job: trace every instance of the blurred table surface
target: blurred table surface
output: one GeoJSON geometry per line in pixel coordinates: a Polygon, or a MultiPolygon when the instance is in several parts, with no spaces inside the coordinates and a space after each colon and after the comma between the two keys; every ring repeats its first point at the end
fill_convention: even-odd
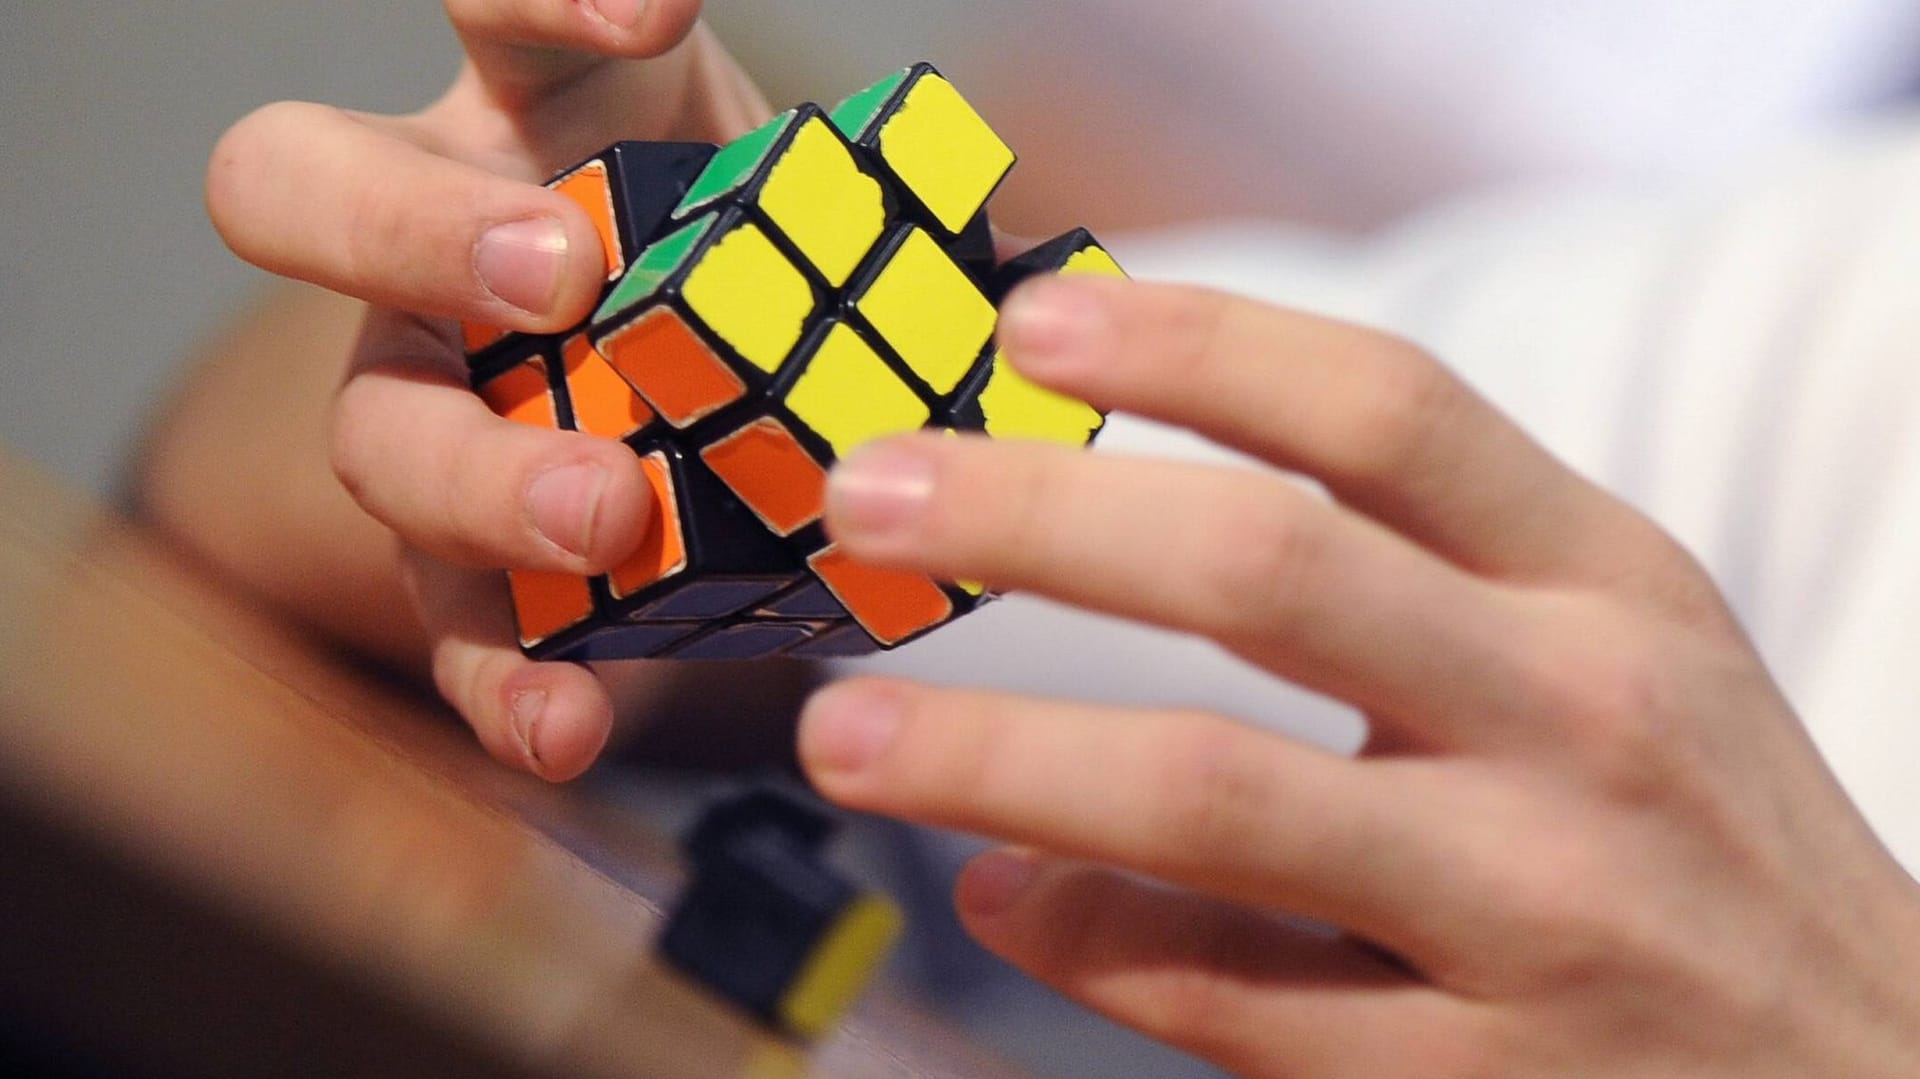
{"type": "Polygon", "coordinates": [[[590,791],[550,787],[492,764],[441,706],[355,669],[211,581],[140,528],[58,487],[27,462],[0,449],[0,835],[0,1006],[40,1052],[78,1051],[94,1074],[410,1074],[723,1077],[1011,1074],[1012,1069],[880,986],[837,1032],[810,1050],[769,1035],[658,965],[652,950],[663,903],[680,884],[672,842],[590,791]]]}

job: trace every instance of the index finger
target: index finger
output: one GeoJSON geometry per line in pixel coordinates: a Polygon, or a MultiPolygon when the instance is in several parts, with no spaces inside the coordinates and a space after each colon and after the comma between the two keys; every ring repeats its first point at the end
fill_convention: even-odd
{"type": "Polygon", "coordinates": [[[556,332],[586,314],[605,279],[605,259],[598,230],[584,210],[560,193],[431,153],[414,142],[414,131],[406,124],[314,104],[287,102],[264,107],[240,122],[221,139],[210,160],[207,182],[208,211],[222,237],[237,254],[260,267],[385,307],[540,332],[556,332]]]}
{"type": "Polygon", "coordinates": [[[1098,404],[1170,421],[1319,480],[1342,501],[1467,569],[1522,583],[1581,581],[1619,573],[1625,558],[1667,548],[1656,528],[1551,456],[1446,368],[1410,344],[1372,331],[1207,290],[1082,277],[1038,280],[1017,290],[1003,306],[998,332],[1012,362],[1037,381],[1098,404]]]}

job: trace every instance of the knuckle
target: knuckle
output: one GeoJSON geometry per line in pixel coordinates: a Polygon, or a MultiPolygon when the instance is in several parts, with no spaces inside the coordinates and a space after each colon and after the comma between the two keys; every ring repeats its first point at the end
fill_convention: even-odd
{"type": "Polygon", "coordinates": [[[1674,657],[1664,635],[1658,641],[1601,620],[1583,620],[1581,632],[1566,634],[1532,650],[1538,667],[1534,684],[1554,735],[1562,740],[1583,773],[1616,798],[1635,804],[1669,796],[1685,788],[1692,734],[1678,719],[1682,712],[1677,688],[1668,672],[1674,657]]]}
{"type": "Polygon", "coordinates": [[[1258,753],[1252,752],[1245,730],[1210,716],[1192,715],[1179,717],[1163,736],[1147,743],[1150,827],[1156,847],[1168,859],[1200,858],[1210,863],[1220,863],[1223,855],[1245,847],[1250,836],[1258,835],[1270,799],[1273,776],[1258,753]]]}
{"type": "Polygon", "coordinates": [[[519,658],[495,651],[458,663],[447,684],[441,687],[444,696],[467,720],[485,746],[500,760],[518,763],[525,755],[515,743],[515,736],[509,728],[505,703],[501,699],[509,678],[520,664],[519,658]]]}
{"type": "Polygon", "coordinates": [[[336,477],[354,500],[377,517],[386,520],[371,498],[370,483],[374,473],[367,460],[366,451],[371,385],[359,377],[350,377],[336,394],[328,441],[329,464],[336,477]]]}
{"type": "MultiPolygon", "coordinates": [[[[423,252],[434,252],[433,235],[436,215],[410,203],[407,191],[383,184],[364,184],[343,202],[343,219],[334,237],[339,265],[333,269],[340,290],[402,299],[401,293],[409,284],[401,271],[423,252]]],[[[451,265],[465,267],[469,259],[451,265]]]]}
{"type": "Polygon", "coordinates": [[[253,211],[263,173],[288,133],[300,130],[318,106],[298,101],[282,101],[260,106],[240,119],[222,134],[210,155],[204,182],[204,195],[210,220],[225,243],[240,257],[259,264],[267,257],[264,239],[253,225],[253,211]]]}
{"type": "Polygon", "coordinates": [[[1610,884],[1600,866],[1582,851],[1537,849],[1534,862],[1512,874],[1500,902],[1500,919],[1510,930],[1534,942],[1522,962],[1499,965],[1501,983],[1481,986],[1485,991],[1523,993],[1549,985],[1579,983],[1597,977],[1619,959],[1625,941],[1606,902],[1610,884]]]}
{"type": "Polygon", "coordinates": [[[519,548],[523,537],[531,539],[535,529],[525,508],[523,493],[531,476],[524,468],[506,467],[495,447],[488,447],[484,425],[473,424],[427,444],[423,472],[432,479],[421,487],[431,493],[424,516],[448,556],[466,564],[495,569],[524,559],[503,559],[490,553],[497,548],[519,548]]]}
{"type": "Polygon", "coordinates": [[[967,496],[956,499],[944,499],[930,520],[934,535],[929,538],[952,557],[989,573],[1016,559],[1023,564],[1014,575],[1033,578],[1045,570],[1042,565],[1060,545],[1059,531],[1060,507],[1070,505],[1081,493],[1062,473],[1063,458],[1042,446],[974,443],[965,454],[943,455],[942,467],[951,470],[941,477],[967,496]]]}
{"type": "Polygon", "coordinates": [[[888,784],[905,815],[941,826],[973,832],[1005,835],[1052,828],[1054,798],[1044,761],[1058,760],[1060,746],[1025,722],[996,695],[921,691],[912,694],[904,708],[911,737],[901,739],[901,750],[888,784]]]}
{"type": "Polygon", "coordinates": [[[1744,644],[1745,634],[1709,574],[1690,550],[1656,523],[1636,512],[1629,517],[1629,533],[1624,543],[1640,553],[1646,568],[1642,587],[1654,605],[1688,627],[1719,641],[1744,644]]]}
{"type": "Polygon", "coordinates": [[[1506,860],[1499,869],[1475,872],[1470,893],[1485,896],[1484,908],[1462,913],[1451,927],[1458,939],[1474,941],[1477,947],[1455,949],[1430,969],[1438,979],[1459,992],[1478,998],[1519,998],[1606,978],[1639,943],[1629,928],[1619,889],[1621,865],[1609,855],[1565,839],[1578,831],[1563,827],[1580,821],[1543,822],[1536,811],[1534,821],[1504,838],[1498,851],[1481,851],[1506,860]],[[1525,949],[1503,950],[1498,941],[1526,940],[1525,949]]]}
{"type": "Polygon", "coordinates": [[[1675,768],[1673,726],[1664,683],[1640,648],[1615,646],[1593,657],[1589,675],[1582,680],[1590,696],[1579,716],[1588,736],[1584,739],[1594,771],[1609,789],[1650,793],[1668,788],[1675,768]]]}
{"type": "Polygon", "coordinates": [[[329,443],[329,461],[340,484],[368,513],[429,554],[463,565],[495,568],[504,563],[486,554],[526,528],[517,500],[508,492],[516,475],[484,441],[482,424],[437,422],[430,433],[423,430],[395,431],[381,429],[392,423],[399,404],[388,396],[394,387],[378,374],[351,376],[337,395],[329,443]]]}
{"type": "Polygon", "coordinates": [[[1072,981],[1082,974],[1088,957],[1107,953],[1115,940],[1125,940],[1132,928],[1119,902],[1111,879],[1098,871],[1082,867],[1065,868],[1049,885],[1046,905],[1047,923],[1044,933],[1035,936],[1038,972],[1052,981],[1072,981]]]}
{"type": "Polygon", "coordinates": [[[430,663],[433,683],[439,695],[465,717],[470,725],[485,739],[490,734],[489,712],[484,706],[489,699],[487,692],[490,686],[488,667],[476,650],[464,643],[445,621],[445,612],[430,620],[429,631],[434,638],[430,663]]]}
{"type": "Polygon", "coordinates": [[[1315,527],[1306,496],[1276,479],[1269,484],[1223,487],[1215,493],[1209,513],[1195,518],[1214,522],[1206,558],[1201,560],[1206,588],[1196,594],[1206,608],[1198,614],[1205,627],[1232,643],[1269,637],[1280,623],[1286,622],[1299,594],[1298,582],[1322,560],[1323,534],[1315,527]]]}
{"type": "Polygon", "coordinates": [[[1340,442],[1346,449],[1348,470],[1357,481],[1397,476],[1416,464],[1434,442],[1434,434],[1451,423],[1469,400],[1468,391],[1450,372],[1416,345],[1402,339],[1381,334],[1368,334],[1356,358],[1365,377],[1340,442]]]}
{"type": "Polygon", "coordinates": [[[1008,505],[1009,519],[1004,522],[1009,527],[1019,550],[1034,552],[1044,551],[1053,539],[1055,524],[1048,511],[1048,507],[1059,504],[1058,499],[1062,494],[1053,469],[1042,460],[1029,460],[1025,466],[1011,471],[1013,497],[1008,505]]]}
{"type": "Polygon", "coordinates": [[[1208,368],[1226,362],[1238,363],[1241,359],[1232,345],[1236,320],[1244,310],[1244,303],[1227,294],[1209,289],[1185,286],[1167,287],[1165,309],[1159,323],[1163,336],[1151,351],[1159,354],[1162,360],[1158,367],[1165,377],[1204,384],[1212,382],[1206,374],[1208,368]]]}

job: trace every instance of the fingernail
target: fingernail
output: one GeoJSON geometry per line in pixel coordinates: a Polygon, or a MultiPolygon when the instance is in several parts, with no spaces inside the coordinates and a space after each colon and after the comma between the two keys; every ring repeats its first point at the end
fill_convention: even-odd
{"type": "Polygon", "coordinates": [[[935,466],[925,449],[910,442],[889,442],[863,448],[835,466],[828,478],[827,505],[831,529],[837,539],[885,540],[913,533],[934,496],[935,466]]]}
{"type": "Polygon", "coordinates": [[[998,340],[1017,365],[1030,368],[1062,366],[1099,348],[1112,328],[1102,299],[1081,283],[1057,277],[1039,277],[1018,287],[1003,303],[998,324],[998,340]]]}
{"type": "Polygon", "coordinates": [[[547,540],[575,555],[586,556],[590,548],[600,500],[608,481],[607,472],[598,465],[583,463],[554,468],[537,476],[527,490],[528,512],[537,529],[547,540]]]}
{"type": "Polygon", "coordinates": [[[836,685],[816,693],[803,710],[798,737],[801,755],[813,774],[853,775],[867,770],[888,750],[900,726],[902,710],[894,694],[868,686],[854,687],[836,685]]]}
{"type": "Polygon", "coordinates": [[[635,26],[645,5],[643,0],[593,0],[593,6],[602,19],[618,28],[629,29],[635,26]]]}
{"type": "Polygon", "coordinates": [[[537,766],[540,759],[535,747],[535,737],[540,719],[546,708],[549,694],[543,689],[534,689],[521,692],[515,695],[511,704],[511,727],[528,760],[537,766]]]}
{"type": "Polygon", "coordinates": [[[1032,884],[1039,872],[1038,858],[1030,852],[1010,849],[990,851],[975,858],[964,869],[956,888],[956,901],[965,913],[982,918],[996,917],[1008,911],[1032,884]]]}
{"type": "Polygon", "coordinates": [[[519,309],[536,314],[546,314],[554,304],[567,260],[568,242],[564,225],[557,218],[541,217],[497,225],[482,235],[474,251],[474,269],[481,282],[495,297],[519,309]]]}

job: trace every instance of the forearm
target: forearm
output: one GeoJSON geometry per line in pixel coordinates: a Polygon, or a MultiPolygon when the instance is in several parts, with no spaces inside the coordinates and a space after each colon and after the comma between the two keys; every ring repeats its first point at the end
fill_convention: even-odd
{"type": "Polygon", "coordinates": [[[311,629],[387,664],[412,672],[425,670],[426,643],[412,609],[400,591],[398,544],[391,531],[368,515],[352,500],[328,466],[328,418],[364,309],[359,302],[305,285],[277,285],[241,314],[203,355],[190,362],[166,405],[154,417],[130,469],[136,514],[215,572],[311,629]]]}

